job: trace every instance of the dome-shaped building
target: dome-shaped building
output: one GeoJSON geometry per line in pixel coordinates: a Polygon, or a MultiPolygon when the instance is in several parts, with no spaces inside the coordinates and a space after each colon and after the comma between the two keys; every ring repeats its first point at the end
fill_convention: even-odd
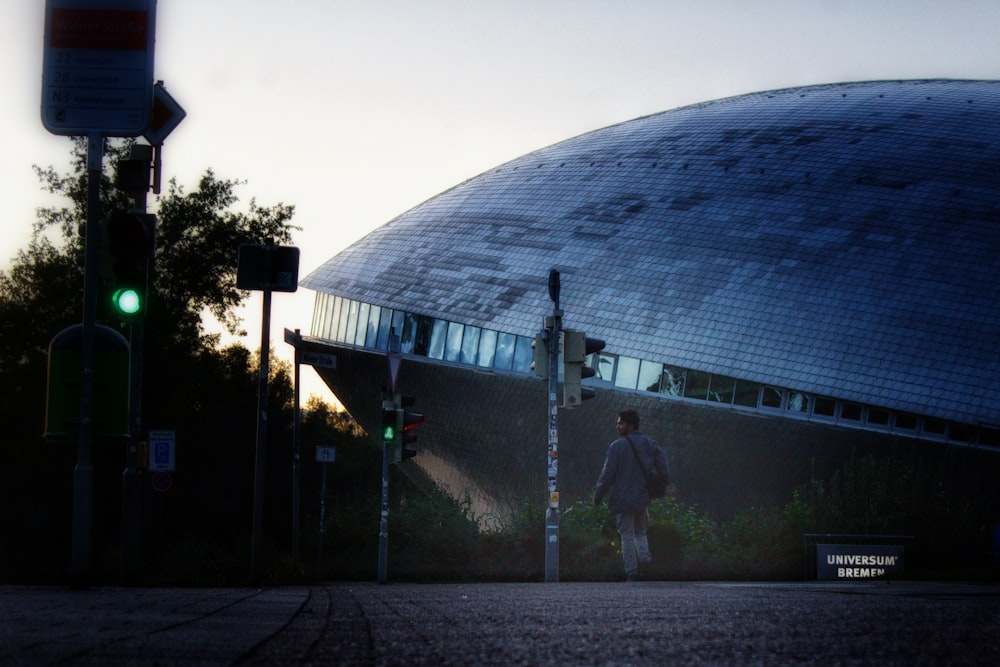
{"type": "Polygon", "coordinates": [[[680,495],[722,513],[747,504],[786,500],[790,490],[855,453],[918,449],[929,457],[997,456],[1000,432],[1000,81],[933,80],[848,83],[757,93],[680,108],[608,127],[535,151],[466,181],[401,215],[329,260],[301,283],[317,293],[310,343],[337,348],[338,369],[317,371],[369,433],[377,433],[390,330],[399,337],[402,361],[397,390],[414,396],[427,421],[419,428],[418,455],[405,464],[495,510],[546,497],[547,384],[533,376],[531,343],[553,308],[546,285],[550,269],[560,271],[563,325],[607,342],[594,358],[596,399],[559,414],[559,486],[564,503],[588,497],[614,430],[614,411],[634,406],[643,417],[643,430],[667,445],[680,495]]]}

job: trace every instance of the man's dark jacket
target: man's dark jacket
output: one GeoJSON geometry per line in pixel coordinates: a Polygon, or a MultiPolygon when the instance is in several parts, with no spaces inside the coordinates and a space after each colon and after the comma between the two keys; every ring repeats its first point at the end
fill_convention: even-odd
{"type": "MultiPolygon", "coordinates": [[[[633,453],[633,448],[625,437],[612,441],[608,449],[605,462],[595,488],[594,503],[599,504],[607,496],[610,511],[615,514],[624,514],[638,511],[648,506],[650,501],[645,488],[645,474],[642,466],[633,453]]],[[[647,462],[647,467],[652,459],[652,454],[648,448],[658,446],[650,441],[646,436],[636,430],[628,435],[637,451],[647,462]]]]}

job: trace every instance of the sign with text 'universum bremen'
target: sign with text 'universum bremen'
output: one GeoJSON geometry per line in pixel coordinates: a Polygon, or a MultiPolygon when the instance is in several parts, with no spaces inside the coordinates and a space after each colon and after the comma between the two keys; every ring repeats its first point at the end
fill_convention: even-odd
{"type": "Polygon", "coordinates": [[[904,555],[905,547],[901,545],[822,544],[816,544],[817,566],[817,579],[825,580],[872,579],[901,576],[904,571],[904,555]]]}
{"type": "Polygon", "coordinates": [[[149,126],[153,95],[153,72],[156,0],[46,0],[41,114],[44,127],[52,134],[74,136],[99,135],[129,137],[141,135],[149,126]]]}

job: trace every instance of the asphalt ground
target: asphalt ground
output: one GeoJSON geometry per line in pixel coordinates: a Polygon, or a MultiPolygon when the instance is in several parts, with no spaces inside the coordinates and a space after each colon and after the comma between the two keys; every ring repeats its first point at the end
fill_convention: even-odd
{"type": "Polygon", "coordinates": [[[96,588],[80,591],[48,587],[0,586],[0,664],[5,665],[624,665],[1000,665],[1000,585],[897,582],[807,583],[563,583],[507,584],[401,584],[349,583],[277,588],[96,588]]]}

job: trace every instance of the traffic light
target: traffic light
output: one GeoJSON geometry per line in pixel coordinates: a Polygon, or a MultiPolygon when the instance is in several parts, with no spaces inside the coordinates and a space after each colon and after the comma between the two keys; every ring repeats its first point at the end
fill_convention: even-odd
{"type": "Polygon", "coordinates": [[[395,443],[400,430],[397,423],[397,413],[393,401],[383,401],[382,416],[382,426],[381,435],[384,442],[396,444],[395,443]]]}
{"type": "Polygon", "coordinates": [[[401,440],[400,459],[405,460],[414,457],[417,453],[415,449],[409,448],[406,445],[411,444],[417,440],[417,436],[413,431],[416,427],[424,422],[424,417],[422,413],[406,412],[405,408],[411,405],[415,402],[415,398],[407,396],[398,396],[399,411],[398,412],[401,431],[401,440]]]}
{"type": "Polygon", "coordinates": [[[544,333],[540,332],[536,336],[532,344],[533,356],[533,361],[531,365],[531,369],[536,377],[546,379],[549,374],[549,357],[544,333]]]}
{"type": "Polygon", "coordinates": [[[127,321],[139,320],[144,316],[147,306],[148,275],[153,255],[155,224],[155,215],[116,211],[103,221],[102,239],[102,265],[101,270],[103,281],[102,304],[110,316],[127,321]]]}
{"type": "Polygon", "coordinates": [[[596,394],[592,388],[581,386],[581,380],[595,375],[595,369],[583,365],[588,356],[605,348],[605,341],[586,337],[585,332],[566,329],[564,333],[563,356],[564,370],[563,401],[562,406],[569,408],[577,407],[584,400],[594,398],[596,394]]]}
{"type": "Polygon", "coordinates": [[[415,402],[415,398],[396,394],[392,400],[384,400],[382,408],[382,439],[389,447],[390,463],[397,464],[416,455],[416,450],[406,446],[418,440],[413,430],[425,421],[422,413],[408,412],[404,409],[415,402]]]}

